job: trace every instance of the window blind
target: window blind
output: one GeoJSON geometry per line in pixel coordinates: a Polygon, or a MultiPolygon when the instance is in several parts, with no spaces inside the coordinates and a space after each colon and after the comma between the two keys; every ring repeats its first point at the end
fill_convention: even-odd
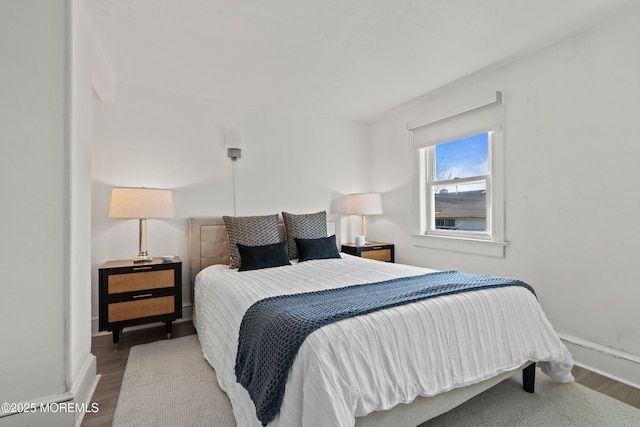
{"type": "Polygon", "coordinates": [[[430,146],[468,136],[474,135],[492,130],[500,130],[503,121],[502,92],[496,91],[492,96],[470,103],[449,114],[423,119],[408,123],[407,128],[412,132],[412,144],[415,148],[430,146]]]}

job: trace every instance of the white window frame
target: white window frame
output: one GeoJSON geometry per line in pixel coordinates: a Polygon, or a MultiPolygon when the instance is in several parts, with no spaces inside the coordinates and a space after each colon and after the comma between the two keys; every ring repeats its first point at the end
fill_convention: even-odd
{"type": "Polygon", "coordinates": [[[407,124],[411,140],[414,160],[414,204],[413,208],[415,229],[412,239],[415,246],[443,250],[502,258],[508,243],[504,238],[505,221],[504,206],[504,149],[502,92],[495,92],[486,97],[473,101],[456,112],[432,119],[424,118],[419,121],[407,124]],[[437,185],[458,184],[478,181],[478,179],[486,181],[487,201],[486,229],[484,232],[458,231],[435,229],[434,208],[430,205],[434,202],[433,189],[435,181],[437,185]],[[489,132],[489,175],[450,180],[436,181],[435,145],[489,132]],[[426,132],[416,137],[416,130],[437,124],[448,120],[456,124],[449,132],[446,126],[433,137],[426,132]]]}

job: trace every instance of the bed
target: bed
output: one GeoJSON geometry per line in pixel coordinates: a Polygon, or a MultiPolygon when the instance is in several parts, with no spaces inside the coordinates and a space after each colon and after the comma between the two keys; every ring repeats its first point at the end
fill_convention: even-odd
{"type": "MultiPolygon", "coordinates": [[[[327,426],[346,425],[369,426],[415,426],[449,410],[525,368],[531,378],[533,361],[548,375],[560,382],[571,382],[572,358],[551,327],[534,296],[526,290],[507,287],[439,297],[371,313],[324,326],[311,334],[301,346],[288,374],[282,407],[270,426],[327,426]]],[[[337,258],[301,262],[291,261],[291,265],[241,272],[229,268],[230,250],[226,226],[222,218],[191,218],[190,223],[190,267],[195,289],[194,320],[205,359],[215,368],[220,386],[229,396],[239,426],[260,426],[253,402],[246,391],[236,380],[234,369],[238,343],[238,332],[243,314],[254,302],[272,295],[304,292],[422,274],[433,270],[358,258],[344,254],[337,258]]],[[[339,217],[327,216],[325,234],[341,235],[339,217]]],[[[277,232],[281,240],[285,238],[285,225],[279,220],[277,232]]]]}

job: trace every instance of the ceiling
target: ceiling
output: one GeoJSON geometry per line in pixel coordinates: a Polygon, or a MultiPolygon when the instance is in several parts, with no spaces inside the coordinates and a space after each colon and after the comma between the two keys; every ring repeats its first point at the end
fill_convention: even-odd
{"type": "Polygon", "coordinates": [[[636,0],[84,0],[118,83],[138,85],[247,105],[285,108],[370,122],[386,111],[472,73],[557,42],[589,29],[606,19],[621,13],[636,0]]]}

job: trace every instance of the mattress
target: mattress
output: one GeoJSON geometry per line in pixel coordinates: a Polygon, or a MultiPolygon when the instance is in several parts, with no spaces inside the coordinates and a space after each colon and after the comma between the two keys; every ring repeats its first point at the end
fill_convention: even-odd
{"type": "MultiPolygon", "coordinates": [[[[354,426],[355,418],[413,401],[418,396],[431,396],[477,383],[518,367],[529,361],[535,361],[547,375],[560,382],[572,382],[571,369],[573,362],[570,354],[560,341],[533,294],[522,287],[506,287],[439,297],[343,320],[323,327],[311,334],[302,345],[289,372],[282,406],[271,426],[354,426]]],[[[260,426],[253,403],[245,389],[236,382],[234,371],[240,323],[245,312],[254,302],[270,296],[319,290],[422,274],[433,270],[398,264],[384,263],[343,254],[341,259],[317,260],[280,267],[239,273],[225,265],[212,266],[200,271],[195,282],[195,302],[198,315],[198,334],[205,359],[215,368],[220,386],[229,396],[239,426],[260,426]]]]}

